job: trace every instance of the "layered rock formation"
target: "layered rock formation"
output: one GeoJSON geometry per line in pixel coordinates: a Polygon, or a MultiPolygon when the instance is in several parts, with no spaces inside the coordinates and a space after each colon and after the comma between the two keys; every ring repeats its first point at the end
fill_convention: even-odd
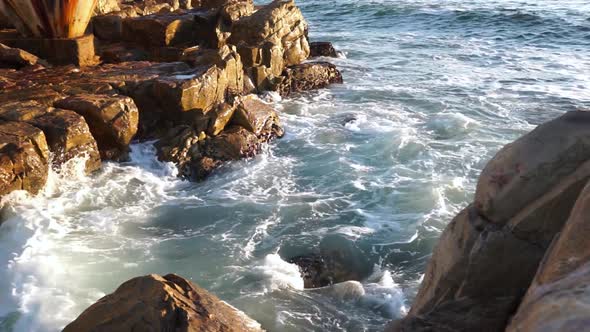
{"type": "Polygon", "coordinates": [[[262,330],[259,324],[235,308],[182,277],[172,274],[164,276],[151,275],[135,278],[123,283],[115,292],[104,297],[88,308],[74,321],[64,328],[64,332],[110,332],[147,331],[222,332],[232,331],[237,332],[258,332],[262,330]]]}
{"type": "Polygon", "coordinates": [[[407,317],[389,326],[388,331],[503,331],[519,306],[518,312],[508,330],[513,331],[564,331],[587,324],[588,302],[579,297],[587,292],[587,265],[588,261],[584,214],[588,192],[580,193],[590,179],[590,112],[577,111],[568,113],[539,127],[501,150],[487,165],[480,176],[474,202],[453,219],[442,234],[428,266],[418,294],[407,317]],[[563,303],[562,309],[556,308],[553,303],[563,303]],[[559,239],[551,246],[553,240],[560,231],[559,239]],[[578,202],[570,217],[576,198],[578,202]],[[568,290],[575,285],[576,291],[568,290]]]}
{"type": "MultiPolygon", "coordinates": [[[[87,172],[99,169],[101,160],[125,161],[132,140],[157,139],[158,156],[161,160],[175,162],[179,167],[181,176],[199,181],[225,162],[254,156],[265,143],[284,134],[278,116],[273,107],[252,94],[268,90],[276,90],[285,94],[320,88],[343,81],[335,66],[325,63],[303,64],[310,53],[305,19],[292,0],[276,0],[267,5],[255,7],[251,0],[219,0],[187,1],[165,0],[134,1],[100,0],[96,6],[90,29],[94,34],[71,39],[25,39],[12,30],[0,30],[0,39],[11,46],[0,46],[0,120],[26,124],[42,131],[43,137],[32,140],[45,143],[50,155],[27,153],[27,158],[38,158],[38,172],[24,172],[15,158],[2,171],[8,174],[0,192],[0,197],[16,188],[37,192],[42,186],[48,170],[41,172],[41,168],[53,165],[57,169],[65,162],[75,157],[87,157],[87,172]],[[98,55],[103,63],[95,66],[98,55]],[[41,57],[50,54],[46,62],[41,57]]],[[[15,151],[28,151],[26,140],[10,141],[7,137],[6,142],[16,146],[15,151]]]]}

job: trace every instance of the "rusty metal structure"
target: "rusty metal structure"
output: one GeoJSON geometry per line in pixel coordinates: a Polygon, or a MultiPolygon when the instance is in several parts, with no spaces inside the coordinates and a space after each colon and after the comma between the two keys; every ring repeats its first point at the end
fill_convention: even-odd
{"type": "Polygon", "coordinates": [[[9,18],[19,32],[25,36],[31,37],[48,38],[76,38],[84,35],[98,0],[0,0],[0,14],[9,18]]]}

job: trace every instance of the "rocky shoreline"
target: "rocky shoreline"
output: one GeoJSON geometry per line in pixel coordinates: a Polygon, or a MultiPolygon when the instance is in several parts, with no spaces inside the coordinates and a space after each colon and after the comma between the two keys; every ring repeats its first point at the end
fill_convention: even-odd
{"type": "MultiPolygon", "coordinates": [[[[191,180],[201,180],[225,162],[254,156],[265,142],[282,137],[284,131],[273,107],[255,95],[267,91],[276,91],[284,96],[342,82],[342,77],[334,65],[326,62],[305,62],[310,56],[306,21],[293,1],[274,1],[267,5],[255,7],[251,1],[220,0],[194,4],[163,1],[116,2],[99,0],[96,16],[91,21],[88,35],[70,40],[76,49],[62,48],[55,43],[46,43],[50,39],[23,37],[15,30],[4,29],[0,33],[0,60],[0,132],[1,156],[0,197],[18,189],[36,193],[44,186],[49,165],[57,169],[65,162],[76,157],[87,157],[86,169],[89,173],[99,169],[101,161],[124,161],[132,141],[157,140],[158,159],[176,163],[182,176],[191,180]],[[68,66],[63,59],[74,59],[68,66]]],[[[327,46],[318,45],[316,55],[327,46]]]]}
{"type": "MultiPolygon", "coordinates": [[[[284,135],[279,113],[260,94],[270,91],[286,96],[343,82],[342,76],[334,64],[308,58],[338,56],[330,42],[309,43],[308,25],[293,0],[275,0],[261,7],[248,0],[161,0],[133,1],[99,0],[86,34],[68,39],[29,35],[21,23],[9,19],[10,8],[0,1],[0,179],[0,199],[16,189],[37,194],[46,183],[50,166],[57,170],[72,158],[85,158],[87,174],[100,170],[102,161],[127,161],[131,142],[153,140],[159,160],[176,163],[181,177],[199,182],[227,162],[255,156],[265,144],[284,135]]],[[[590,242],[587,238],[590,168],[590,112],[573,111],[543,125],[504,148],[489,162],[480,176],[474,201],[452,220],[440,237],[409,315],[386,326],[385,331],[567,331],[588,329],[590,286],[590,242]]],[[[164,276],[152,275],[134,278],[84,311],[65,331],[260,331],[264,328],[244,314],[184,278],[172,274],[164,276]]],[[[335,251],[292,257],[288,260],[299,266],[306,288],[341,287],[354,294],[363,290],[355,284],[371,273],[371,266],[351,266],[348,259],[355,254],[354,248],[343,248],[335,251]]]]}

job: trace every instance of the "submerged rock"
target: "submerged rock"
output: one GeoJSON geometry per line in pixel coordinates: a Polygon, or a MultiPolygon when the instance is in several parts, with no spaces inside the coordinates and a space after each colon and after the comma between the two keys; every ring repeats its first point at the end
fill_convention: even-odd
{"type": "Polygon", "coordinates": [[[64,328],[63,332],[79,332],[92,331],[96,332],[161,331],[212,332],[250,332],[263,331],[260,325],[240,311],[184,278],[173,274],[163,276],[151,275],[135,278],[123,283],[115,292],[104,297],[88,308],[74,321],[64,328]]]}
{"type": "Polygon", "coordinates": [[[313,42],[311,43],[310,44],[310,56],[313,57],[338,57],[338,54],[336,50],[333,46],[331,42],[313,42]]]}
{"type": "Polygon", "coordinates": [[[290,258],[287,262],[298,265],[303,279],[305,288],[318,288],[350,281],[360,281],[368,277],[372,271],[372,266],[367,261],[364,254],[354,243],[342,236],[338,235],[330,235],[323,239],[319,244],[318,252],[294,257],[290,258]]]}
{"type": "Polygon", "coordinates": [[[562,229],[579,194],[590,178],[590,112],[571,112],[540,126],[530,133],[503,148],[486,166],[479,180],[474,203],[461,212],[447,227],[441,236],[428,266],[421,286],[408,316],[390,327],[390,331],[502,331],[534,277],[538,267],[554,236],[562,229]]]}

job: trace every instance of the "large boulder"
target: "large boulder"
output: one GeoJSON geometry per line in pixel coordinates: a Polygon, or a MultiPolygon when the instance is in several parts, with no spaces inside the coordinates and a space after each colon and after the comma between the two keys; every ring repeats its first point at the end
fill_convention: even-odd
{"type": "Polygon", "coordinates": [[[102,95],[78,94],[55,102],[55,106],[61,108],[71,110],[83,116],[90,127],[92,134],[97,141],[100,152],[103,159],[114,160],[125,159],[131,142],[138,130],[139,112],[134,102],[131,98],[117,95],[102,95]]]}
{"type": "Polygon", "coordinates": [[[5,195],[15,190],[25,190],[35,194],[44,186],[48,175],[48,170],[49,150],[44,133],[39,129],[25,123],[19,122],[0,122],[0,196],[5,195]]]}
{"type": "Polygon", "coordinates": [[[577,111],[568,113],[539,127],[503,149],[491,160],[482,173],[477,187],[475,202],[459,214],[447,227],[441,236],[428,266],[421,286],[408,316],[389,328],[393,331],[470,331],[474,330],[491,331],[502,331],[534,277],[540,262],[554,237],[565,224],[576,198],[590,178],[590,112],[577,111]]]}
{"type": "Polygon", "coordinates": [[[540,332],[563,331],[587,331],[589,327],[590,299],[590,236],[590,185],[587,185],[579,197],[571,213],[570,217],[559,236],[545,256],[537,274],[518,310],[506,332],[540,332]]]}
{"type": "Polygon", "coordinates": [[[341,74],[334,64],[326,62],[308,62],[301,64],[287,67],[283,73],[283,80],[280,84],[278,89],[280,94],[283,96],[287,96],[293,93],[325,88],[332,84],[340,84],[344,82],[341,74]]]}
{"type": "Polygon", "coordinates": [[[275,90],[283,70],[286,66],[298,64],[308,58],[310,50],[306,34],[308,26],[301,12],[292,0],[277,0],[259,9],[251,15],[243,17],[232,25],[231,35],[228,41],[237,46],[238,51],[242,57],[249,76],[258,90],[275,90]]]}
{"type": "Polygon", "coordinates": [[[77,319],[64,328],[63,332],[119,332],[138,331],[219,332],[257,332],[262,330],[259,324],[235,308],[182,277],[172,274],[164,276],[151,275],[135,278],[123,283],[115,292],[104,297],[84,311],[77,319]]]}

